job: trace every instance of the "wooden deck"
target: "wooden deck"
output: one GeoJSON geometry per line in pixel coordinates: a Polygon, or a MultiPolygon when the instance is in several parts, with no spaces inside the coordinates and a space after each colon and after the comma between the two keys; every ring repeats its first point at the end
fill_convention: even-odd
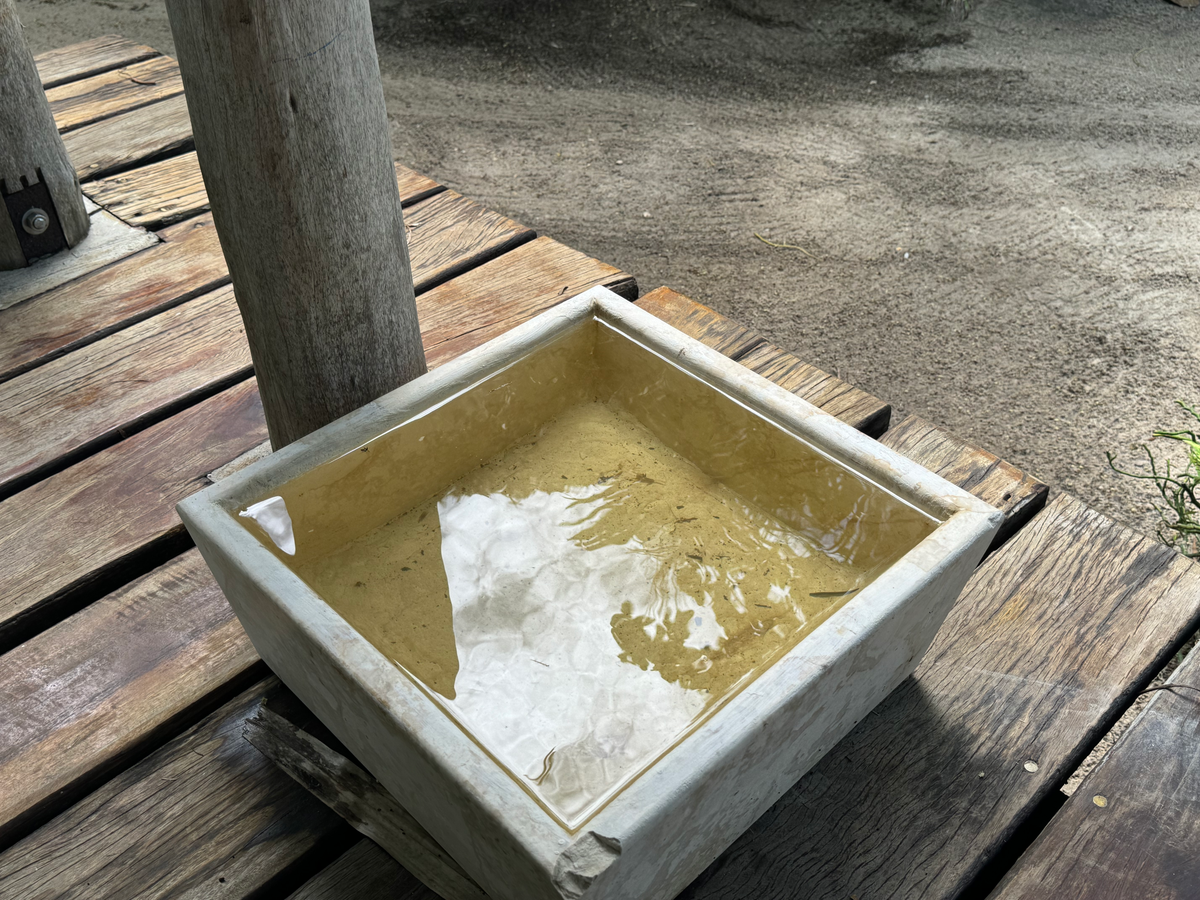
{"type": "MultiPolygon", "coordinates": [[[[175,515],[173,503],[206,485],[208,474],[265,441],[266,432],[248,353],[196,160],[179,75],[173,59],[111,36],[39,57],[44,84],[88,197],[111,215],[152,232],[152,240],[0,314],[0,897],[368,898],[433,896],[414,878],[264,759],[242,736],[244,721],[263,697],[301,723],[307,714],[261,663],[175,515]]],[[[428,363],[433,367],[592,285],[601,284],[1004,510],[1006,524],[918,670],[683,893],[686,898],[980,898],[1005,875],[999,897],[1194,897],[1200,895],[1200,744],[1196,692],[1161,693],[1062,811],[1059,787],[1200,622],[1200,568],[1091,510],[986,452],[912,416],[892,425],[888,404],[804,363],[742,326],[663,287],[639,298],[634,278],[533,231],[398,165],[428,363]],[[1041,831],[1028,855],[1015,857],[1041,831]]],[[[1175,676],[1180,684],[1196,684],[1200,663],[1195,654],[1175,676]]]]}

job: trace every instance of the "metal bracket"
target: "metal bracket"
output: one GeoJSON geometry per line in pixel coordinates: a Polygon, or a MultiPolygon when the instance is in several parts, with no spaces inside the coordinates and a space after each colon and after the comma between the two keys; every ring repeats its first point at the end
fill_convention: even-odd
{"type": "Polygon", "coordinates": [[[7,182],[0,180],[0,189],[8,215],[27,265],[41,258],[55,254],[67,248],[67,241],[52,197],[39,168],[36,173],[36,179],[32,184],[26,176],[21,176],[22,187],[11,192],[7,182]]]}

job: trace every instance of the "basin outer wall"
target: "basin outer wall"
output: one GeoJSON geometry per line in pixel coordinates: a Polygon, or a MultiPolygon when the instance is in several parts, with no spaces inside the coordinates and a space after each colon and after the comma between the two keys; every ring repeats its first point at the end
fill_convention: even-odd
{"type": "Polygon", "coordinates": [[[349,415],[178,505],[179,512],[261,657],[495,900],[552,900],[569,898],[669,900],[708,865],[914,669],[1000,524],[1000,512],[602,289],[594,289],[349,415]],[[231,514],[299,473],[352,448],[477,379],[480,373],[576,326],[594,311],[701,375],[708,376],[851,466],[948,519],[933,533],[789,652],[657,764],[628,786],[575,834],[568,834],[418,688],[233,519],[231,514]]]}

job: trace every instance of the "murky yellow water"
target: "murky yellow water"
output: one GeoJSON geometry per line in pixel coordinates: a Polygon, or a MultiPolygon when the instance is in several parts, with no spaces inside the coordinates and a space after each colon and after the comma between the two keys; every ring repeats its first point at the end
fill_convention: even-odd
{"type": "Polygon", "coordinates": [[[935,521],[825,457],[798,439],[605,326],[593,323],[335,462],[290,483],[281,491],[295,530],[296,556],[282,558],[352,625],[428,692],[430,697],[569,830],[575,828],[932,529],[935,521]]]}

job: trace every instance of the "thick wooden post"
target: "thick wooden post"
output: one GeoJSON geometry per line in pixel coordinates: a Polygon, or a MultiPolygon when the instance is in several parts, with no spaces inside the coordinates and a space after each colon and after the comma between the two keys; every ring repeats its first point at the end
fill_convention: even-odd
{"type": "Polygon", "coordinates": [[[0,196],[4,197],[0,213],[0,271],[21,268],[36,259],[79,244],[88,233],[89,221],[76,174],[60,138],[32,55],[26,43],[12,0],[0,0],[0,196]]]}
{"type": "Polygon", "coordinates": [[[277,449],[426,371],[417,320],[412,277],[367,0],[166,0],[184,83],[201,169],[250,344],[272,444],[277,449]]]}

